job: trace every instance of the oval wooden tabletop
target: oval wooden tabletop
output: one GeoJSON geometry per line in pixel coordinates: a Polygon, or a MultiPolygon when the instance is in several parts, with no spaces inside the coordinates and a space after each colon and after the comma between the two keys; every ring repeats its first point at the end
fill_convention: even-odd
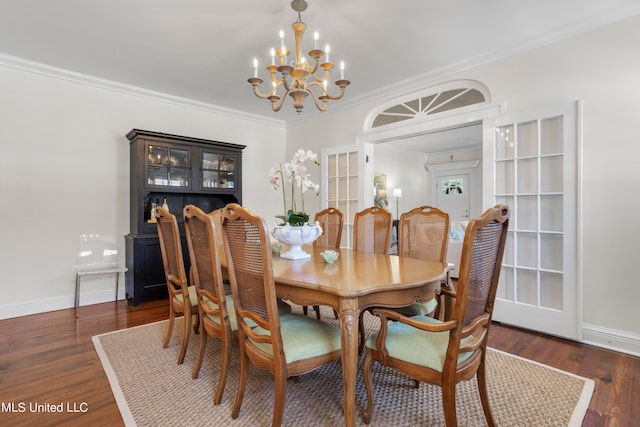
{"type": "Polygon", "coordinates": [[[273,270],[275,282],[307,288],[318,289],[341,296],[357,296],[381,291],[389,287],[400,288],[411,288],[446,278],[447,263],[428,261],[390,255],[373,254],[353,251],[348,249],[341,249],[337,260],[332,264],[327,264],[319,254],[325,248],[314,248],[310,246],[303,249],[311,254],[311,258],[299,260],[293,260],[281,258],[277,254],[273,254],[273,270]]]}

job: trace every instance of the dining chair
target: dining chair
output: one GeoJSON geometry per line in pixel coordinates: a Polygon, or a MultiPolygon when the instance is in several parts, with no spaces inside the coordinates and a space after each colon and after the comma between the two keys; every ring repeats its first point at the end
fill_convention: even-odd
{"type": "Polygon", "coordinates": [[[414,379],[416,388],[421,381],[441,387],[445,422],[448,427],[457,427],[456,406],[456,383],[476,377],[481,401],[486,420],[489,426],[495,425],[491,412],[488,397],[485,364],[487,343],[507,233],[510,213],[509,206],[497,205],[484,212],[481,216],[470,221],[465,234],[461,260],[459,281],[455,291],[443,290],[447,297],[454,300],[452,313],[443,321],[427,316],[407,317],[393,310],[375,309],[373,313],[381,318],[380,331],[366,340],[366,354],[363,366],[363,372],[368,404],[363,416],[364,422],[368,424],[371,420],[374,403],[372,367],[374,361],[405,373],[414,379]]]}
{"type": "Polygon", "coordinates": [[[354,250],[356,251],[380,254],[388,254],[393,224],[391,212],[377,206],[373,206],[356,213],[354,217],[354,250]]]}
{"type": "MultiPolygon", "coordinates": [[[[446,258],[450,223],[448,214],[437,208],[429,206],[421,206],[404,213],[400,216],[398,235],[398,256],[407,257],[439,262],[445,262],[446,258]]],[[[427,315],[433,315],[438,305],[436,297],[424,302],[416,302],[406,307],[398,308],[394,310],[406,316],[427,315]]],[[[443,282],[442,287],[448,286],[447,282],[443,282]]]]}
{"type": "MultiPolygon", "coordinates": [[[[341,239],[344,221],[342,212],[334,207],[330,207],[315,214],[314,222],[318,222],[323,231],[320,237],[313,242],[313,246],[319,248],[324,248],[337,251],[340,249],[341,239]]],[[[319,305],[312,306],[316,312],[317,319],[321,318],[319,305]]],[[[303,313],[306,315],[308,311],[308,307],[303,305],[303,313]]],[[[338,318],[337,312],[334,309],[334,318],[338,318]]]]}
{"type": "MultiPolygon", "coordinates": [[[[388,211],[377,206],[373,206],[356,213],[354,217],[354,230],[353,238],[355,251],[380,254],[389,254],[391,236],[393,228],[393,223],[392,214],[388,211]]],[[[358,329],[359,337],[359,353],[364,347],[365,334],[364,323],[364,318],[365,310],[362,310],[359,315],[358,329]]]]}
{"type": "Polygon", "coordinates": [[[201,327],[200,334],[200,346],[197,360],[193,368],[192,375],[194,379],[198,377],[202,364],[208,337],[220,338],[222,348],[219,381],[212,401],[216,405],[220,403],[228,375],[228,366],[230,359],[232,339],[237,336],[237,324],[230,287],[224,285],[221,264],[224,251],[221,226],[221,210],[215,210],[208,214],[193,205],[187,205],[183,210],[186,237],[191,264],[192,282],[196,289],[198,304],[198,313],[201,327]]]}
{"type": "Polygon", "coordinates": [[[341,359],[341,339],[339,329],[321,321],[301,314],[282,314],[278,312],[269,235],[264,219],[238,204],[229,204],[223,208],[223,233],[229,276],[238,325],[240,356],[240,374],[236,398],[232,410],[232,418],[236,419],[239,415],[248,377],[250,362],[254,367],[272,372],[274,379],[274,411],[271,426],[279,426],[282,420],[286,395],[287,377],[294,377],[311,371],[323,365],[341,359]]]}
{"type": "MultiPolygon", "coordinates": [[[[156,207],[156,221],[166,282],[168,290],[170,313],[168,329],[163,344],[163,348],[167,348],[172,335],[176,314],[184,314],[184,328],[182,344],[177,364],[183,364],[189,341],[192,322],[192,316],[197,314],[198,306],[195,286],[189,286],[185,270],[177,218],[167,210],[161,207],[156,207]]],[[[199,326],[199,321],[198,317],[193,329],[198,334],[199,326]]]]}

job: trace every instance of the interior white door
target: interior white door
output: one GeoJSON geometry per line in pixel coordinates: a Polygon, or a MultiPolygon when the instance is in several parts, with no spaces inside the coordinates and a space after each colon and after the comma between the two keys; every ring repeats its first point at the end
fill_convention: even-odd
{"type": "Polygon", "coordinates": [[[473,190],[470,185],[470,178],[469,174],[462,173],[448,175],[439,174],[435,175],[436,207],[448,213],[451,221],[468,221],[470,218],[470,194],[473,190]]]}
{"type": "Polygon", "coordinates": [[[497,117],[494,121],[484,120],[484,184],[485,206],[501,203],[511,206],[512,212],[493,318],[498,321],[571,339],[581,340],[579,253],[579,157],[580,102],[566,104],[497,117]]]}
{"type": "Polygon", "coordinates": [[[364,202],[365,198],[363,180],[367,155],[362,144],[355,144],[328,148],[321,150],[321,205],[322,209],[333,207],[341,211],[344,217],[344,222],[341,240],[341,247],[352,247],[352,231],[355,214],[364,208],[364,202]]]}

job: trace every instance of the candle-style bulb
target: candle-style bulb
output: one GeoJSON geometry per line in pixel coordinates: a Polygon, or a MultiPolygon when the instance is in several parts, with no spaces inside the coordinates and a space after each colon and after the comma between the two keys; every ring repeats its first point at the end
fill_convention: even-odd
{"type": "Polygon", "coordinates": [[[314,49],[317,49],[317,47],[319,36],[319,34],[316,30],[314,33],[314,49]]]}
{"type": "Polygon", "coordinates": [[[344,74],[345,66],[344,61],[341,61],[340,64],[340,72],[341,80],[344,80],[344,74]]]}
{"type": "Polygon", "coordinates": [[[257,78],[258,72],[258,62],[257,58],[254,57],[253,61],[254,69],[254,78],[257,78]]]}
{"type": "Polygon", "coordinates": [[[330,62],[330,46],[328,44],[325,46],[326,58],[326,62],[330,62]]]}

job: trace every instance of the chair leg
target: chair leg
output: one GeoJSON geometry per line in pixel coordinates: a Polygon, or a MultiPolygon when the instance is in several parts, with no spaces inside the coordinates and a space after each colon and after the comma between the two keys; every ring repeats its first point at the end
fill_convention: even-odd
{"type": "Polygon", "coordinates": [[[486,355],[486,350],[485,348],[483,359],[478,369],[477,373],[477,377],[478,387],[479,391],[485,418],[489,427],[494,427],[495,423],[492,415],[489,403],[488,392],[486,377],[485,361],[486,355]]]}
{"type": "Polygon", "coordinates": [[[442,385],[442,392],[443,406],[445,418],[445,426],[457,427],[456,405],[455,401],[456,395],[456,385],[454,381],[449,382],[442,385]]]}
{"type": "Polygon", "coordinates": [[[367,397],[367,407],[364,412],[362,417],[365,424],[369,424],[371,420],[374,404],[374,392],[373,387],[371,370],[373,361],[371,350],[367,349],[365,359],[362,368],[363,377],[365,385],[367,397]]]}
{"type": "Polygon", "coordinates": [[[228,366],[231,354],[231,346],[232,344],[230,335],[224,333],[224,337],[221,340],[223,349],[222,354],[222,358],[220,368],[220,376],[215,394],[213,400],[214,405],[220,404],[228,376],[228,366]]]}
{"type": "Polygon", "coordinates": [[[320,310],[320,306],[316,305],[313,306],[313,307],[316,312],[316,316],[319,321],[321,318],[320,310]]]}
{"type": "Polygon", "coordinates": [[[178,364],[182,364],[186,355],[187,350],[190,336],[190,332],[192,320],[191,311],[190,307],[187,304],[184,311],[184,320],[183,337],[181,349],[178,359],[178,364]]]}
{"type": "Polygon", "coordinates": [[[308,306],[304,306],[302,307],[303,309],[303,314],[306,316],[308,313],[308,306]]]}
{"type": "Polygon", "coordinates": [[[274,393],[274,409],[272,423],[272,427],[277,427],[281,426],[284,412],[285,401],[286,397],[286,384],[287,378],[286,374],[282,372],[277,372],[279,373],[274,373],[274,384],[275,388],[274,393]]]}
{"type": "MultiPolygon", "coordinates": [[[[199,334],[200,330],[200,316],[198,312],[197,310],[196,312],[196,322],[193,328],[196,335],[199,334]]],[[[194,307],[193,309],[192,307],[192,313],[193,311],[194,307]]],[[[195,309],[198,310],[197,308],[195,309]]]]}
{"type": "Polygon", "coordinates": [[[163,348],[167,348],[171,338],[174,325],[175,321],[175,312],[172,306],[170,308],[170,314],[168,327],[166,335],[163,344],[163,348]]]}
{"type": "Polygon", "coordinates": [[[201,332],[200,342],[200,346],[197,360],[193,368],[192,373],[192,378],[195,379],[198,377],[201,368],[206,347],[207,339],[208,335],[204,329],[201,332]]]}
{"type": "Polygon", "coordinates": [[[74,304],[75,308],[75,317],[78,318],[79,316],[79,300],[80,288],[81,276],[78,274],[76,274],[76,279],[75,300],[74,304]]]}
{"type": "Polygon", "coordinates": [[[236,419],[238,417],[242,403],[247,381],[248,373],[248,357],[245,355],[243,347],[245,345],[242,339],[240,339],[240,370],[238,383],[238,387],[236,396],[232,410],[232,419],[236,419]]]}

